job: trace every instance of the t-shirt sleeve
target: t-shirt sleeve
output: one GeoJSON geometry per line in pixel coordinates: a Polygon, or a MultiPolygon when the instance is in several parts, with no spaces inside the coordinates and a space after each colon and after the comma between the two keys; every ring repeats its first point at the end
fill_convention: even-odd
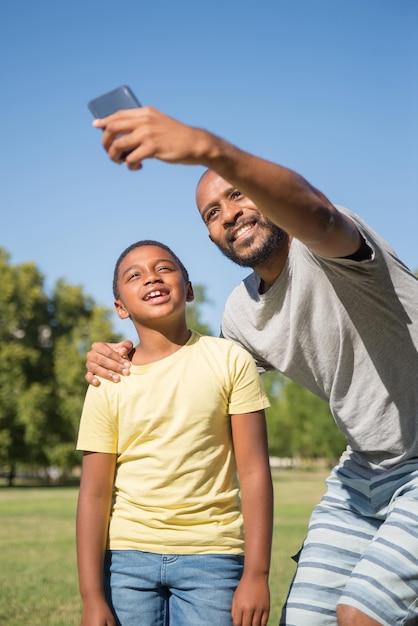
{"type": "Polygon", "coordinates": [[[260,376],[253,358],[246,350],[234,344],[231,344],[230,362],[231,384],[231,390],[229,406],[229,414],[240,414],[252,412],[267,408],[270,404],[267,396],[260,376]]]}
{"type": "MultiPolygon", "coordinates": [[[[118,449],[118,435],[117,418],[118,414],[117,407],[116,392],[110,388],[108,381],[102,381],[99,387],[88,386],[81,417],[76,448],[84,451],[108,453],[117,453],[118,449]]],[[[116,383],[111,383],[116,387],[116,383]]]]}

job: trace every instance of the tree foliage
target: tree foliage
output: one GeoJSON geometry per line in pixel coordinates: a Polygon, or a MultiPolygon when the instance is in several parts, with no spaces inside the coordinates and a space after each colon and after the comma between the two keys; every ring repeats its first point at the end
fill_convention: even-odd
{"type": "Polygon", "coordinates": [[[205,286],[200,284],[193,284],[194,298],[193,302],[188,303],[186,310],[186,316],[188,327],[205,335],[214,335],[209,325],[202,320],[202,306],[206,304],[210,304],[210,301],[207,295],[205,286]]]}
{"type": "Polygon", "coordinates": [[[75,441],[86,385],[84,378],[85,370],[85,354],[92,342],[98,339],[112,341],[121,339],[112,331],[111,312],[95,304],[93,300],[84,294],[81,287],[68,285],[62,280],[58,281],[51,296],[45,292],[43,276],[32,262],[11,266],[7,251],[0,248],[0,269],[2,277],[2,289],[0,293],[0,465],[9,467],[11,483],[17,466],[44,467],[54,464],[66,468],[76,461],[75,441]]]}
{"type": "Polygon", "coordinates": [[[317,458],[334,459],[338,458],[347,445],[346,439],[338,429],[334,421],[328,404],[298,384],[285,378],[277,372],[270,372],[263,375],[263,380],[271,405],[266,411],[270,454],[281,457],[296,457],[313,459],[317,458]]]}

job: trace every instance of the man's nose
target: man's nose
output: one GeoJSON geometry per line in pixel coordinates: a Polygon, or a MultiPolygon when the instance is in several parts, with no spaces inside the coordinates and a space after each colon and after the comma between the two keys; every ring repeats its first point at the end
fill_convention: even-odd
{"type": "Polygon", "coordinates": [[[221,215],[222,225],[227,226],[235,223],[238,217],[242,215],[243,212],[241,207],[237,204],[231,201],[225,200],[221,206],[221,215]]]}

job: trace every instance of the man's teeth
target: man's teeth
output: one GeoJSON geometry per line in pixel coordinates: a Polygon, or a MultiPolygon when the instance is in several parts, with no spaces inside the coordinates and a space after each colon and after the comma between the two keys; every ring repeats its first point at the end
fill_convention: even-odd
{"type": "Polygon", "coordinates": [[[235,237],[236,239],[242,235],[244,233],[251,229],[252,226],[250,225],[246,225],[248,226],[244,226],[237,231],[235,235],[235,237]]]}

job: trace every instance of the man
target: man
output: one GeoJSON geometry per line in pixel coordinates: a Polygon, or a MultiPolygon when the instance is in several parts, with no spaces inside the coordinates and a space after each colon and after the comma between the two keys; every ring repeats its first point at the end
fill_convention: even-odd
{"type": "MultiPolygon", "coordinates": [[[[245,347],[253,355],[261,371],[276,369],[328,401],[335,419],[350,444],[327,481],[328,490],[311,517],[308,534],[298,558],[298,567],[280,622],[287,626],[387,626],[418,624],[418,282],[385,241],[352,212],[337,207],[296,172],[243,151],[207,131],[186,126],[150,107],[117,113],[94,124],[103,130],[103,143],[111,159],[119,163],[124,151],[132,150],[125,162],[130,170],[140,169],[143,159],[156,158],[170,163],[199,164],[208,168],[197,186],[196,201],[212,241],[232,260],[255,270],[229,296],[222,323],[222,334],[245,347]]],[[[118,355],[106,344],[95,344],[87,357],[88,382],[97,384],[96,374],[118,381],[118,375],[129,373],[129,363],[123,357],[131,347],[126,341],[118,347],[118,355]]]]}

